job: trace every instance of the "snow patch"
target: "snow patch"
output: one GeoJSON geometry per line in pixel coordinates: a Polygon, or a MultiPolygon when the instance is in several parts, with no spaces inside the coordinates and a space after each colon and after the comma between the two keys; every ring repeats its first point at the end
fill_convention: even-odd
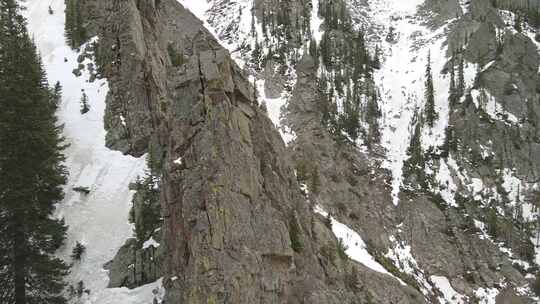
{"type": "Polygon", "coordinates": [[[157,248],[161,245],[156,241],[155,241],[153,237],[149,237],[151,238],[149,239],[143,243],[143,245],[142,249],[147,249],[151,247],[156,248],[157,248]]]}
{"type": "Polygon", "coordinates": [[[503,106],[496,101],[495,97],[490,94],[487,90],[483,89],[472,89],[471,92],[471,96],[476,107],[482,109],[489,115],[491,119],[508,123],[519,124],[519,119],[515,115],[505,110],[503,106]]]}
{"type": "Polygon", "coordinates": [[[312,0],[312,6],[311,18],[310,23],[312,31],[312,35],[314,39],[317,43],[318,45],[321,41],[324,33],[321,28],[323,21],[319,16],[319,0],[312,0]]]}
{"type": "Polygon", "coordinates": [[[496,304],[496,298],[499,293],[499,290],[495,288],[478,288],[478,289],[474,291],[474,295],[479,299],[479,304],[496,304]]]}
{"type": "MultiPolygon", "coordinates": [[[[359,234],[345,225],[339,222],[332,217],[330,217],[332,225],[332,230],[336,237],[342,240],[347,249],[346,250],[347,255],[352,259],[375,271],[391,276],[397,279],[402,285],[406,285],[404,282],[390,273],[380,264],[373,257],[367,250],[367,246],[359,234]]],[[[316,206],[314,210],[317,213],[327,217],[328,213],[319,206],[316,206]]]]}
{"type": "Polygon", "coordinates": [[[446,160],[441,159],[440,163],[439,170],[436,177],[439,184],[438,191],[441,196],[447,204],[453,207],[459,207],[455,201],[455,194],[457,190],[457,187],[453,179],[449,168],[446,160]]]}
{"type": "Polygon", "coordinates": [[[440,290],[443,295],[443,299],[440,299],[441,303],[456,304],[463,304],[468,303],[466,297],[454,290],[449,281],[446,277],[442,276],[434,276],[434,275],[430,277],[435,286],[440,290]]]}
{"type": "Polygon", "coordinates": [[[390,236],[389,240],[395,246],[389,249],[385,256],[390,259],[399,270],[415,279],[418,283],[421,291],[426,297],[431,293],[432,287],[430,283],[427,279],[423,270],[419,266],[417,262],[413,256],[411,250],[411,246],[402,241],[398,241],[395,236],[390,236]]]}
{"type": "Polygon", "coordinates": [[[182,157],[178,157],[177,159],[172,162],[177,165],[182,165],[183,163],[183,159],[182,157]]]}

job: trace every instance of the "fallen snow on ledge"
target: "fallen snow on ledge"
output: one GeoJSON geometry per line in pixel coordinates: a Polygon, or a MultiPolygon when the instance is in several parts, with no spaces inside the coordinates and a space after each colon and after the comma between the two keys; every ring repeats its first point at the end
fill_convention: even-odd
{"type": "MultiPolygon", "coordinates": [[[[402,241],[397,240],[393,235],[389,237],[390,242],[395,246],[389,249],[385,256],[392,261],[395,266],[402,272],[408,275],[413,278],[417,282],[422,293],[427,297],[432,293],[432,287],[429,281],[428,281],[424,272],[419,266],[411,251],[412,250],[411,246],[402,241]]],[[[401,224],[397,227],[401,230],[401,224]]]]}
{"type": "MultiPolygon", "coordinates": [[[[342,240],[347,249],[346,250],[347,255],[352,259],[375,271],[391,276],[399,281],[402,285],[406,285],[404,282],[390,273],[380,264],[373,257],[367,250],[367,246],[359,234],[345,225],[339,222],[332,217],[330,217],[332,225],[332,230],[336,237],[342,240]]],[[[319,206],[316,206],[314,210],[317,213],[327,217],[328,213],[319,206]]]]}
{"type": "Polygon", "coordinates": [[[442,276],[430,276],[431,280],[434,284],[441,292],[443,295],[443,299],[439,298],[441,303],[454,304],[463,304],[467,303],[467,297],[466,297],[459,293],[454,290],[449,281],[446,277],[442,276]]]}
{"type": "Polygon", "coordinates": [[[146,249],[150,247],[158,248],[161,245],[156,241],[155,241],[153,237],[149,237],[151,238],[149,239],[143,243],[143,245],[142,249],[146,249]]]}
{"type": "Polygon", "coordinates": [[[496,298],[499,293],[499,290],[495,288],[480,288],[474,291],[474,295],[479,299],[479,304],[496,304],[496,298]]]}

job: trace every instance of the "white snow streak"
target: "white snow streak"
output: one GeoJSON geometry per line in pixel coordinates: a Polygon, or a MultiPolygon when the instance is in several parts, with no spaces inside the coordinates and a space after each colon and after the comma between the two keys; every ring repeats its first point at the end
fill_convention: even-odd
{"type": "Polygon", "coordinates": [[[156,248],[160,246],[160,244],[156,241],[155,241],[153,237],[149,237],[151,238],[144,242],[142,249],[146,249],[152,247],[156,248]]]}
{"type": "Polygon", "coordinates": [[[480,288],[476,290],[475,289],[474,294],[475,296],[480,299],[480,300],[479,304],[496,304],[496,298],[499,292],[499,290],[495,288],[480,288]]]}
{"type": "MultiPolygon", "coordinates": [[[[360,235],[350,228],[331,217],[332,229],[333,232],[337,238],[342,240],[344,245],[347,247],[346,252],[349,257],[354,260],[377,272],[389,275],[398,280],[402,285],[406,285],[404,282],[387,271],[382,265],[377,262],[371,254],[367,251],[367,247],[360,235]]],[[[314,210],[317,213],[327,217],[328,213],[319,206],[316,206],[314,210]]]]}
{"type": "Polygon", "coordinates": [[[446,48],[443,44],[443,35],[438,36],[446,27],[441,28],[435,32],[425,27],[416,15],[417,8],[425,1],[421,0],[405,1],[399,0],[369,0],[370,8],[375,12],[373,21],[388,32],[393,28],[395,39],[391,41],[383,40],[381,49],[385,57],[381,69],[376,72],[376,82],[382,87],[382,97],[383,101],[381,107],[383,114],[382,144],[387,149],[387,160],[384,165],[391,171],[393,176],[392,187],[393,202],[397,205],[399,200],[398,196],[402,182],[403,164],[407,157],[407,150],[414,127],[413,118],[419,109],[423,109],[424,101],[425,75],[428,53],[431,54],[436,103],[436,110],[439,115],[439,119],[431,129],[426,128],[422,137],[422,144],[425,149],[443,144],[448,118],[449,108],[448,101],[449,81],[448,76],[440,75],[446,60],[446,48]]]}
{"type": "Polygon", "coordinates": [[[312,9],[310,23],[313,37],[317,43],[318,45],[321,41],[324,33],[321,28],[323,21],[320,17],[319,14],[319,0],[312,0],[312,9]]]}
{"type": "Polygon", "coordinates": [[[442,276],[431,276],[430,278],[436,287],[440,290],[443,295],[443,299],[440,299],[441,303],[456,304],[463,304],[467,303],[467,298],[462,295],[454,290],[449,281],[446,277],[442,276]]]}

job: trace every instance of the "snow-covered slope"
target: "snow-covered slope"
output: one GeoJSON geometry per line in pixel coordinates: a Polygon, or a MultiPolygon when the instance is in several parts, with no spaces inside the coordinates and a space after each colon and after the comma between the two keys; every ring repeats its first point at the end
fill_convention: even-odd
{"type": "Polygon", "coordinates": [[[449,80],[440,73],[446,61],[446,49],[443,45],[445,35],[439,35],[445,30],[445,26],[434,32],[425,26],[417,13],[419,5],[423,4],[423,0],[402,1],[394,0],[371,0],[368,5],[376,13],[372,14],[374,23],[381,29],[382,43],[382,50],[384,54],[384,62],[377,74],[376,82],[381,86],[383,96],[382,109],[384,122],[382,144],[387,150],[387,167],[392,170],[394,203],[398,204],[398,196],[402,182],[403,164],[407,157],[407,152],[415,122],[413,117],[424,108],[424,83],[428,54],[431,53],[432,67],[434,78],[436,109],[439,114],[439,119],[435,124],[429,135],[422,137],[425,147],[440,145],[444,139],[444,131],[448,122],[448,102],[449,80]],[[391,30],[395,39],[383,39],[391,30]]]}
{"type": "MultiPolygon", "coordinates": [[[[138,175],[143,173],[145,162],[143,158],[137,159],[105,148],[105,131],[103,125],[103,118],[108,87],[106,80],[97,80],[91,84],[88,80],[90,76],[86,73],[77,78],[71,71],[77,66],[77,54],[66,45],[64,35],[64,0],[28,0],[27,5],[28,27],[36,42],[51,84],[59,81],[63,87],[63,99],[58,112],[60,122],[64,124],[64,135],[70,146],[65,152],[67,158],[66,165],[70,169],[65,201],[58,208],[58,217],[64,217],[69,226],[67,243],[58,254],[71,264],[70,253],[76,241],[82,242],[87,249],[80,262],[75,262],[68,278],[69,285],[73,285],[82,280],[86,288],[90,290],[89,294],[77,299],[78,303],[109,304],[129,303],[134,304],[149,304],[154,298],[153,289],[159,289],[160,281],[134,290],[122,289],[106,289],[108,282],[107,272],[103,268],[103,264],[111,260],[124,241],[132,235],[132,228],[128,221],[128,214],[131,203],[132,192],[127,187],[138,175]],[[80,114],[80,101],[83,89],[88,96],[91,109],[85,116],[80,114]],[[90,188],[90,194],[84,196],[71,189],[78,186],[90,188]],[[48,12],[49,4],[54,12],[51,16],[48,12]]],[[[84,64],[90,63],[88,58],[84,64]]]]}

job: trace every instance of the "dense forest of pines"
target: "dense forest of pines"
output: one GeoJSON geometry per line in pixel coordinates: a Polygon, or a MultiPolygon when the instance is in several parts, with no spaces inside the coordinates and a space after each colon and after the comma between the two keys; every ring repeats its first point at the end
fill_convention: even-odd
{"type": "Polygon", "coordinates": [[[51,304],[66,303],[65,298],[61,294],[65,286],[63,279],[68,271],[68,266],[52,254],[64,243],[67,228],[63,220],[54,218],[55,205],[63,199],[63,186],[66,181],[66,170],[62,164],[64,159],[62,151],[65,146],[61,134],[61,129],[55,117],[55,111],[60,98],[61,87],[58,83],[54,89],[49,87],[39,56],[26,28],[26,21],[21,15],[21,8],[16,0],[0,0],[0,105],[2,109],[0,113],[0,287],[0,304],[51,304]]]}

